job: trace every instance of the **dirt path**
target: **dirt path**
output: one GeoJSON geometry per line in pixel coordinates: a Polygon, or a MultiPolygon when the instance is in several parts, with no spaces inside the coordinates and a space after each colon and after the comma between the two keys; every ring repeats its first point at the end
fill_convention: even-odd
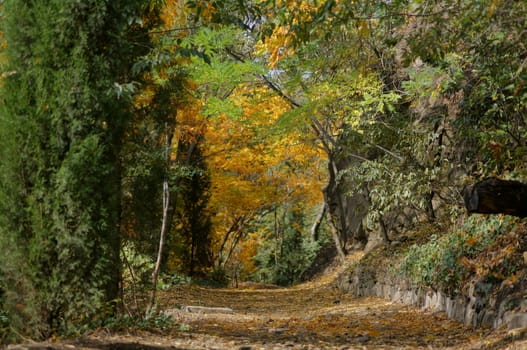
{"type": "Polygon", "coordinates": [[[442,349],[527,349],[527,340],[523,337],[513,341],[506,331],[473,330],[447,318],[443,313],[431,312],[377,298],[354,298],[332,287],[334,276],[326,276],[324,280],[319,280],[293,288],[275,288],[259,285],[246,285],[242,288],[220,289],[195,286],[177,286],[159,294],[160,308],[171,315],[177,323],[174,327],[161,333],[109,334],[101,330],[81,339],[65,342],[40,344],[12,349],[89,349],[144,350],[193,349],[241,350],[276,349],[442,349]],[[196,306],[212,308],[231,308],[232,313],[189,312],[182,310],[182,306],[196,306]]]}
{"type": "Polygon", "coordinates": [[[193,286],[176,287],[165,293],[162,300],[175,318],[178,325],[175,329],[163,334],[108,335],[100,334],[91,337],[78,346],[101,349],[152,350],[179,349],[233,349],[242,350],[273,349],[527,349],[527,342],[514,344],[503,342],[502,335],[485,330],[472,330],[445,317],[443,313],[433,313],[375,298],[353,298],[328,286],[304,285],[293,289],[212,289],[193,286]],[[180,310],[182,305],[231,308],[233,313],[193,313],[180,310]]]}
{"type": "Polygon", "coordinates": [[[101,330],[87,337],[67,342],[39,344],[23,347],[13,347],[13,349],[101,349],[114,350],[223,349],[247,350],[268,349],[509,349],[527,349],[527,340],[512,343],[501,334],[487,330],[472,330],[445,317],[443,313],[433,313],[375,298],[353,298],[336,290],[329,285],[306,284],[299,287],[287,289],[214,289],[195,286],[179,286],[162,293],[160,300],[164,307],[176,320],[176,327],[163,333],[108,334],[101,330]],[[231,308],[233,313],[194,313],[181,310],[182,305],[231,308]]]}
{"type": "Polygon", "coordinates": [[[375,298],[353,298],[330,287],[316,288],[304,286],[298,288],[288,289],[271,289],[245,290],[224,289],[214,290],[196,287],[180,287],[173,291],[173,298],[181,304],[232,308],[234,314],[204,314],[179,311],[174,312],[176,319],[190,328],[190,335],[208,337],[213,336],[229,343],[216,345],[217,349],[249,348],[256,349],[313,349],[317,348],[336,349],[406,349],[451,348],[462,349],[486,335],[480,331],[474,332],[456,322],[446,319],[442,313],[432,314],[410,307],[375,298]]]}

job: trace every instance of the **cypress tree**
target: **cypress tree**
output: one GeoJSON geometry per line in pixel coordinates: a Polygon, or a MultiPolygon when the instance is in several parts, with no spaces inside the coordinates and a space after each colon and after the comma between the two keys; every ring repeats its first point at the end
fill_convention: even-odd
{"type": "Polygon", "coordinates": [[[188,172],[185,176],[178,179],[178,193],[181,204],[177,213],[180,226],[178,234],[181,235],[186,245],[184,259],[186,272],[192,276],[203,274],[211,265],[210,242],[211,244],[211,215],[207,208],[210,196],[210,190],[211,182],[210,177],[201,148],[201,140],[198,139],[194,144],[180,141],[179,146],[179,151],[180,155],[184,155],[188,160],[187,168],[188,172]]]}
{"type": "Polygon", "coordinates": [[[0,236],[0,251],[5,252],[0,258],[4,311],[8,312],[14,325],[34,336],[46,336],[86,321],[118,297],[120,236],[119,232],[121,187],[119,156],[123,134],[130,119],[130,101],[123,92],[131,81],[130,71],[135,59],[143,53],[148,33],[139,20],[143,10],[149,8],[145,1],[129,0],[60,0],[40,1],[5,0],[4,5],[4,29],[6,44],[2,92],[3,102],[0,118],[0,236]]]}

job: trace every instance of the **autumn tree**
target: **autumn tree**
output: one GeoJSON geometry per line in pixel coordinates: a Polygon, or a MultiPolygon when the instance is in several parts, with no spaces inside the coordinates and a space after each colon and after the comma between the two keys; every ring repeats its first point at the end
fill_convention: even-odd
{"type": "MultiPolygon", "coordinates": [[[[517,33],[506,37],[512,43],[519,43],[519,23],[500,20],[508,13],[500,2],[490,1],[480,8],[447,1],[434,4],[396,1],[375,3],[331,1],[299,1],[277,1],[272,4],[231,1],[189,1],[195,26],[178,24],[170,33],[178,39],[169,42],[188,65],[186,72],[196,85],[188,90],[203,106],[194,119],[185,119],[194,129],[191,139],[198,140],[210,174],[210,201],[207,212],[212,214],[212,256],[217,266],[224,266],[236,256],[242,256],[239,247],[258,237],[253,223],[268,220],[269,216],[287,204],[308,202],[311,209],[317,205],[315,196],[302,197],[299,183],[307,184],[320,199],[321,192],[310,185],[325,181],[323,208],[337,248],[342,256],[352,249],[362,246],[377,234],[387,243],[393,235],[420,221],[450,220],[460,213],[457,199],[459,182],[452,180],[468,168],[463,162],[469,157],[474,164],[484,159],[484,173],[490,173],[489,163],[501,172],[518,160],[504,152],[504,142],[518,154],[522,153],[522,86],[504,101],[501,86],[523,75],[521,54],[510,53],[516,68],[504,73],[485,60],[494,49],[471,55],[485,37],[463,32],[475,33],[479,27],[468,19],[483,14],[493,31],[517,33]],[[465,74],[472,67],[480,67],[485,74],[477,76],[476,85],[469,84],[465,74]],[[461,105],[486,106],[486,117],[478,118],[461,105]],[[327,166],[327,179],[319,167],[322,153],[327,166]],[[474,153],[478,147],[488,149],[482,158],[474,153]],[[487,84],[490,80],[495,93],[488,95],[487,84]],[[318,180],[311,181],[301,177],[309,173],[318,180]],[[468,49],[463,55],[454,51],[460,47],[468,49]],[[482,130],[470,129],[475,125],[485,126],[482,130]],[[502,124],[492,124],[496,119],[496,112],[502,124]],[[445,32],[458,33],[450,38],[445,32]]],[[[492,42],[491,48],[503,42],[498,35],[492,42]]],[[[517,13],[523,13],[523,7],[516,4],[517,13]]],[[[203,199],[209,195],[204,189],[203,199]]]]}
{"type": "MultiPolygon", "coordinates": [[[[280,116],[289,110],[289,105],[266,81],[267,68],[251,59],[254,41],[247,32],[246,28],[229,24],[212,28],[203,28],[184,40],[182,45],[188,48],[199,48],[201,55],[193,56],[192,75],[204,104],[203,113],[207,120],[204,154],[211,174],[211,194],[209,210],[215,214],[212,219],[213,235],[213,254],[216,268],[233,270],[241,253],[240,248],[254,231],[253,224],[269,215],[281,206],[304,206],[304,212],[311,212],[321,199],[320,182],[322,177],[320,151],[313,145],[311,135],[306,136],[304,130],[289,128],[279,123],[280,116]]],[[[248,260],[245,265],[253,265],[248,260]]]]}
{"type": "MultiPolygon", "coordinates": [[[[266,232],[274,231],[275,222],[273,218],[276,212],[285,213],[297,212],[312,220],[313,210],[321,200],[320,186],[324,177],[322,161],[319,150],[303,134],[283,129],[278,122],[279,117],[288,110],[288,105],[271,90],[265,87],[240,86],[230,97],[230,101],[242,108],[240,118],[224,115],[211,119],[207,134],[208,163],[211,170],[213,186],[210,207],[216,212],[213,221],[214,225],[216,254],[216,266],[223,267],[236,265],[238,257],[242,255],[240,248],[250,236],[253,240],[258,234],[262,242],[269,237],[266,232]]],[[[301,231],[303,237],[309,237],[304,227],[301,231]]],[[[246,259],[243,264],[253,266],[246,259]]]]}
{"type": "Polygon", "coordinates": [[[377,3],[328,1],[316,3],[305,1],[277,2],[271,10],[279,20],[268,23],[270,35],[261,41],[262,51],[280,74],[278,87],[300,116],[297,120],[310,125],[328,152],[330,178],[326,190],[328,204],[342,247],[347,235],[355,238],[359,231],[345,233],[351,226],[347,221],[361,216],[347,211],[361,201],[356,196],[365,195],[362,220],[368,230],[378,231],[386,242],[389,233],[397,234],[398,230],[421,221],[451,221],[460,215],[459,190],[463,176],[483,176],[491,173],[516,178],[525,172],[517,160],[522,158],[524,118],[520,116],[523,110],[522,55],[512,48],[520,44],[521,16],[526,7],[512,2],[486,1],[477,6],[451,1],[429,3],[383,2],[377,3]]]}
{"type": "Polygon", "coordinates": [[[2,250],[7,253],[2,256],[3,308],[9,312],[13,327],[36,337],[45,337],[87,321],[101,309],[111,310],[111,306],[119,296],[120,256],[121,178],[120,153],[124,133],[131,119],[129,94],[132,82],[131,64],[148,48],[147,28],[140,19],[152,7],[143,1],[118,1],[108,2],[94,0],[80,3],[75,1],[29,2],[5,1],[3,28],[6,41],[4,75],[2,90],[3,99],[1,124],[2,162],[1,212],[2,250]]]}
{"type": "Polygon", "coordinates": [[[200,102],[195,95],[196,84],[189,75],[191,58],[200,54],[196,48],[182,45],[182,41],[192,33],[192,9],[182,2],[166,1],[160,12],[160,24],[152,32],[154,43],[152,50],[138,61],[134,68],[143,78],[134,100],[135,119],[126,136],[126,150],[123,154],[126,175],[123,179],[124,192],[123,203],[125,213],[123,230],[126,240],[124,249],[130,253],[132,261],[134,253],[144,254],[152,260],[157,260],[152,289],[159,274],[183,273],[192,275],[202,273],[210,264],[208,248],[209,218],[205,209],[208,199],[208,175],[201,151],[204,129],[204,119],[200,114],[200,102]]]}
{"type": "Polygon", "coordinates": [[[278,2],[270,11],[282,20],[268,23],[270,35],[263,37],[257,46],[259,52],[277,72],[268,82],[295,110],[284,118],[290,126],[308,128],[318,140],[320,148],[324,150],[328,164],[328,182],[324,189],[325,204],[337,249],[342,257],[356,244],[364,245],[366,240],[363,219],[367,213],[370,203],[367,186],[348,181],[343,177],[344,171],[357,166],[384,151],[389,151],[390,145],[379,144],[375,136],[382,132],[381,124],[392,113],[399,96],[385,89],[382,79],[372,68],[378,61],[367,39],[372,28],[366,19],[354,20],[343,20],[340,16],[348,16],[351,7],[364,11],[360,4],[343,4],[329,1],[316,4],[302,1],[292,2],[278,2]]]}

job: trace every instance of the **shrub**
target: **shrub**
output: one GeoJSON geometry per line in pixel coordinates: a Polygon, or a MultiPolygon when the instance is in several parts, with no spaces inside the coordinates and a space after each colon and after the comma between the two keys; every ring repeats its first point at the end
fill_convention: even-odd
{"type": "Polygon", "coordinates": [[[281,240],[266,241],[260,247],[255,259],[257,266],[257,271],[254,277],[261,282],[270,283],[287,286],[298,282],[302,274],[310,266],[314,259],[319,248],[319,244],[313,241],[308,237],[300,233],[293,230],[286,230],[281,240]]]}
{"type": "Polygon", "coordinates": [[[413,244],[404,256],[399,266],[399,270],[402,275],[409,278],[414,284],[437,288],[452,294],[459,294],[462,283],[470,276],[471,269],[465,262],[475,257],[494,243],[497,237],[514,228],[518,221],[516,218],[498,215],[485,217],[479,216],[471,216],[460,229],[448,233],[443,236],[432,235],[430,241],[422,245],[413,244]]]}

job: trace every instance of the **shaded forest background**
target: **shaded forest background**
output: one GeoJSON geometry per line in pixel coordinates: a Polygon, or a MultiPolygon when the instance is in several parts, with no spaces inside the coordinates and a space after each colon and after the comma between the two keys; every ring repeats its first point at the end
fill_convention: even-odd
{"type": "Polygon", "coordinates": [[[145,292],[152,290],[149,310],[155,303],[155,289],[189,280],[220,285],[249,281],[289,285],[304,279],[316,259],[328,254],[341,259],[354,250],[404,240],[409,230],[429,230],[430,240],[410,249],[400,268],[417,282],[455,292],[469,273],[478,273],[501,281],[518,278],[519,266],[511,256],[498,256],[506,267],[489,264],[477,270],[470,258],[494,245],[498,235],[524,226],[518,219],[507,216],[466,217],[460,193],[464,185],[489,176],[525,181],[527,149],[527,3],[512,0],[446,1],[232,1],[228,0],[78,1],[23,2],[7,0],[2,2],[2,95],[0,121],[0,246],[1,325],[6,342],[21,334],[37,338],[59,333],[78,332],[118,313],[144,314],[145,292]],[[449,253],[436,264],[438,247],[449,253]]]}

